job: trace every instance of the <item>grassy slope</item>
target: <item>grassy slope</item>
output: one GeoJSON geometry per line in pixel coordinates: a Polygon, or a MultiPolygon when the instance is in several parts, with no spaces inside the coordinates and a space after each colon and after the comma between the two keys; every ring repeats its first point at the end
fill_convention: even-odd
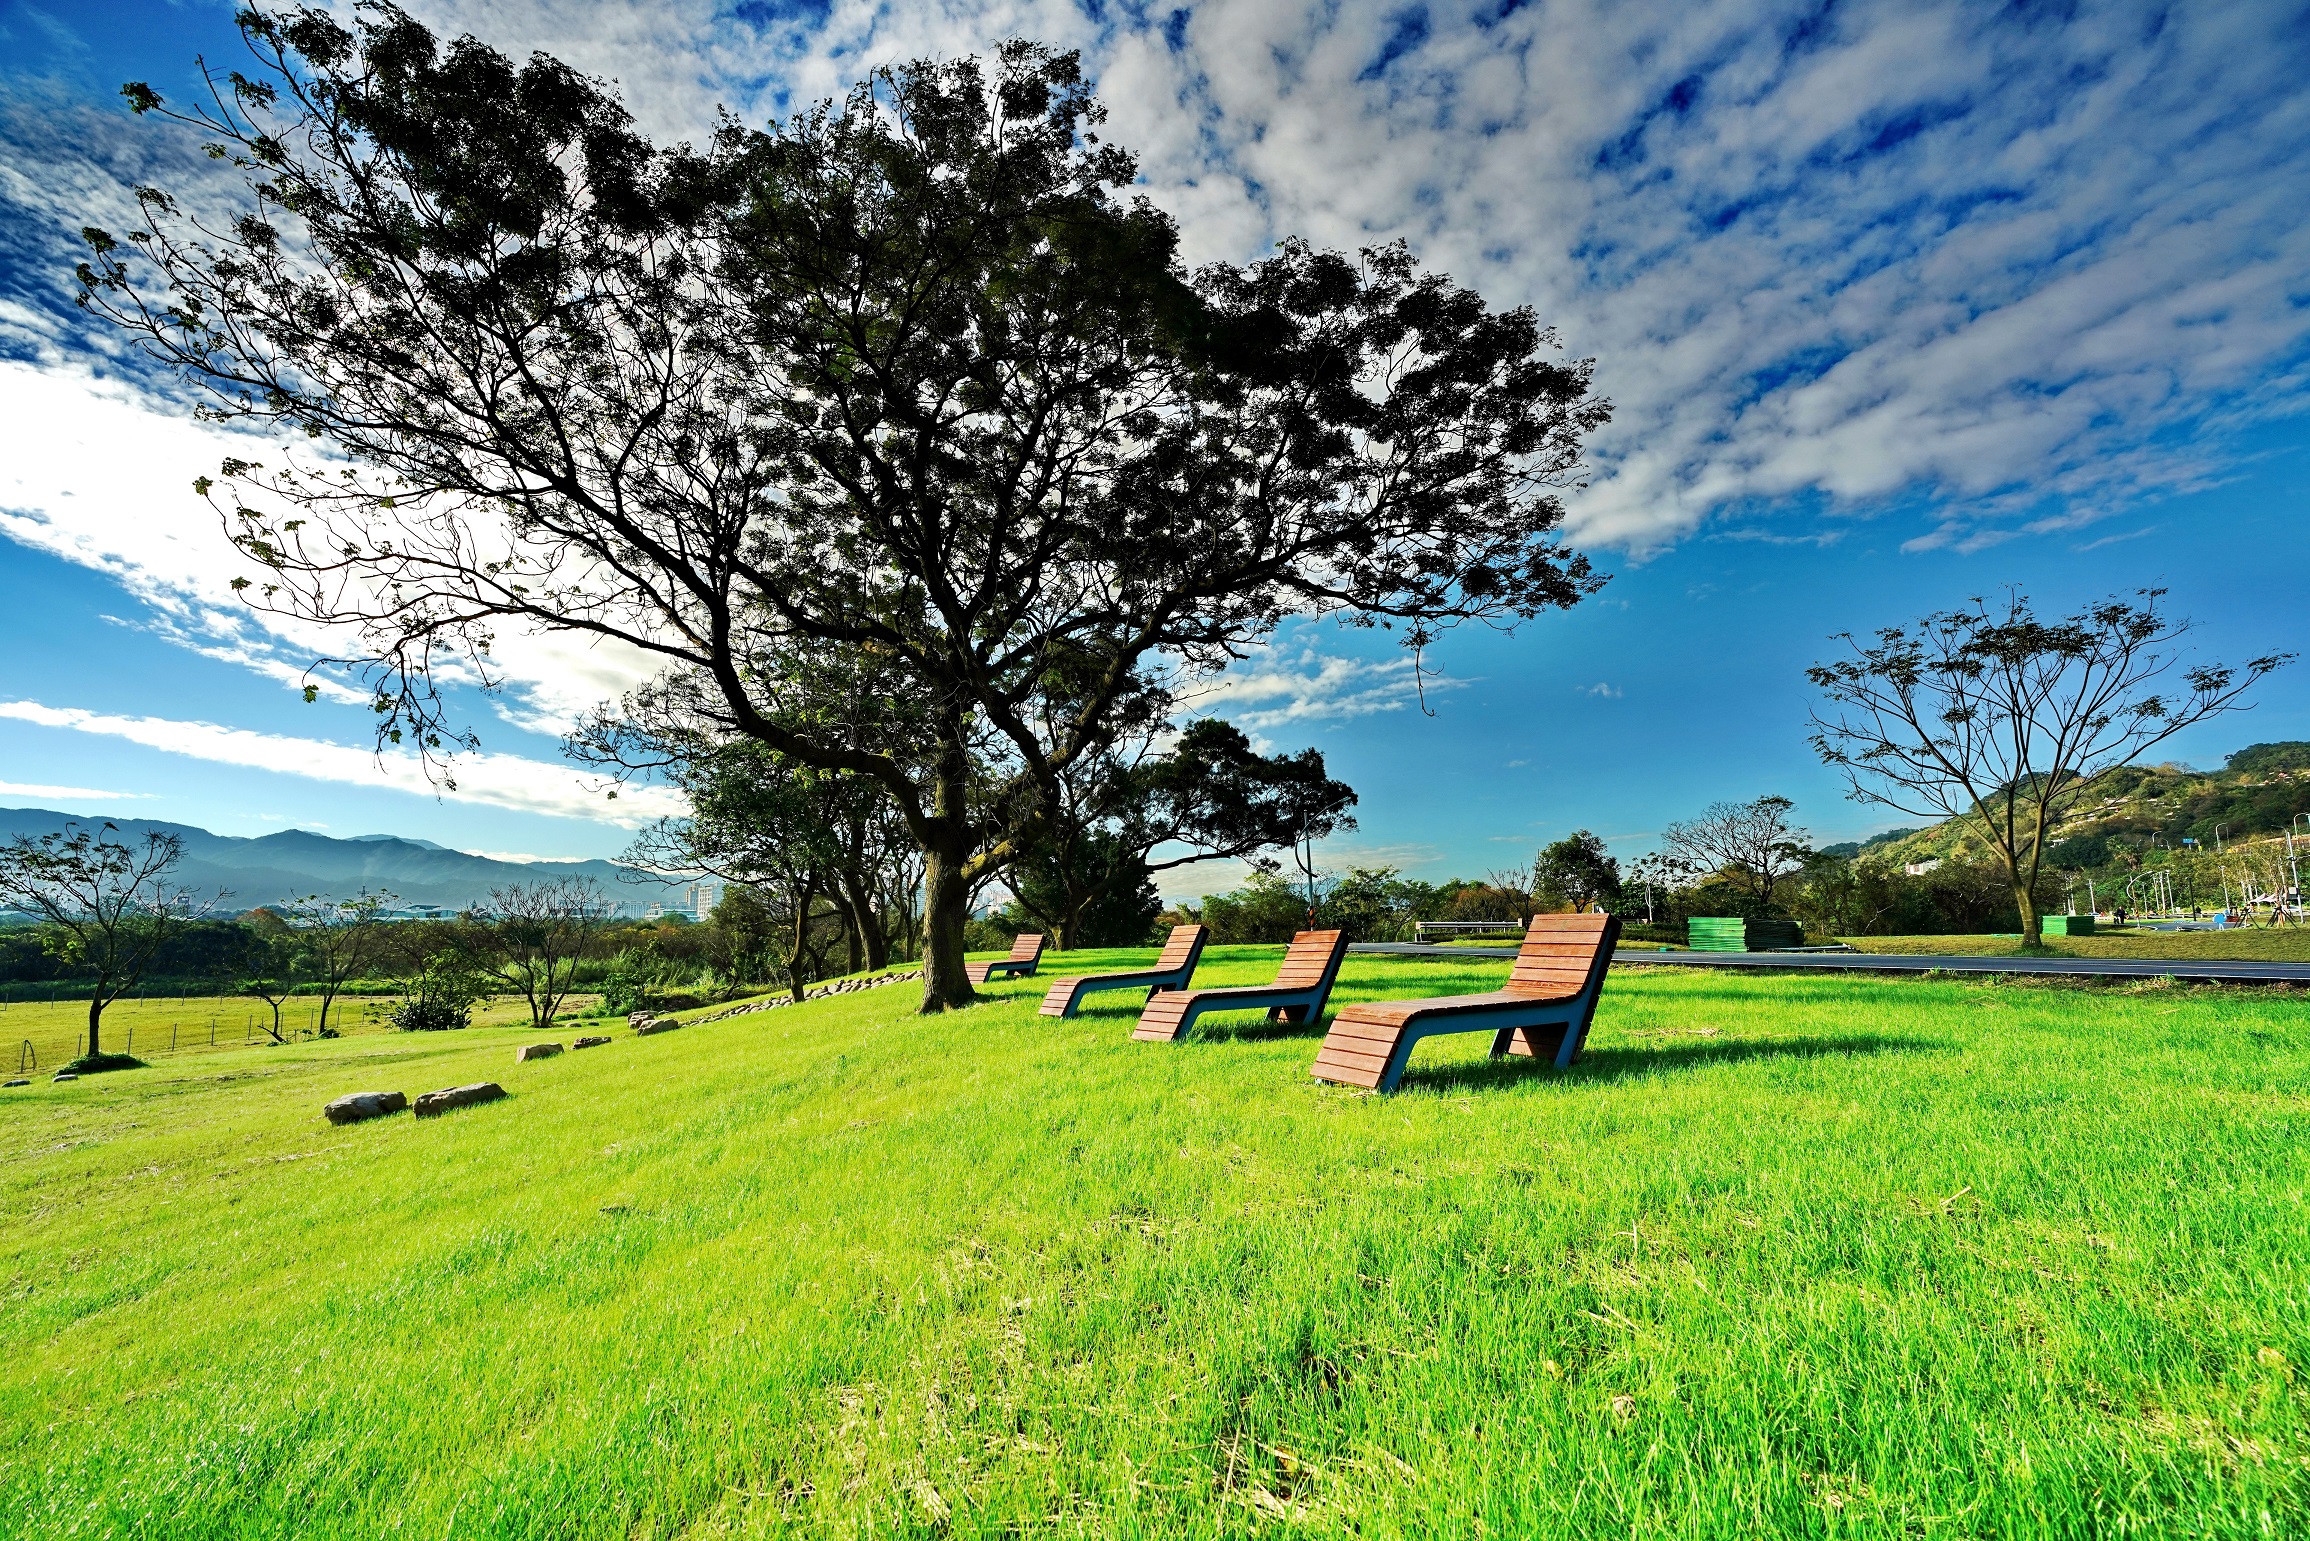
{"type": "MultiPolygon", "coordinates": [[[[1481,1038],[1444,1040],[1392,1101],[1312,1085],[1301,1032],[1156,1047],[1128,1041],[1123,998],[1067,1024],[1035,1017],[1036,980],[998,988],[1001,1003],[921,1023],[905,986],[512,1066],[519,1030],[319,1043],[11,1093],[0,1104],[0,1515],[29,1535],[560,1537],[755,1534],[1440,1535],[2269,1535],[2299,1524],[2310,1489],[2310,1209],[2310,1007],[2288,996],[2147,989],[2134,995],[1863,978],[1738,980],[1638,969],[1615,974],[1587,1061],[1571,1074],[1481,1066],[1481,1038]],[[512,1100],[440,1120],[331,1129],[315,1115],[331,1094],[501,1079],[512,1100]]],[[[1502,967],[1353,959],[1345,996],[1480,986],[1502,967]]],[[[1275,950],[1222,949],[1210,981],[1264,976],[1275,950]]]]}

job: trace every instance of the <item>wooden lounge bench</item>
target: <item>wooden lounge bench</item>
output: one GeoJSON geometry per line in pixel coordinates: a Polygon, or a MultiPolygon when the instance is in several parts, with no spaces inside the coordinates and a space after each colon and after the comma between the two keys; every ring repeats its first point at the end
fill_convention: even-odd
{"type": "Polygon", "coordinates": [[[1619,930],[1618,917],[1607,915],[1542,915],[1533,918],[1505,988],[1494,992],[1351,1005],[1336,1016],[1311,1071],[1317,1079],[1391,1092],[1396,1089],[1416,1041],[1434,1034],[1493,1031],[1492,1053],[1552,1058],[1559,1069],[1571,1066],[1583,1046],[1619,930]]]}
{"type": "Polygon", "coordinates": [[[1302,931],[1295,936],[1272,985],[1175,991],[1150,998],[1133,1033],[1135,1040],[1172,1043],[1185,1037],[1199,1014],[1267,1008],[1269,1021],[1311,1022],[1320,1018],[1346,952],[1347,940],[1344,930],[1302,931]]]}
{"type": "Polygon", "coordinates": [[[1045,936],[1039,933],[1021,933],[1015,939],[1009,954],[1002,959],[966,963],[966,976],[973,985],[985,984],[995,977],[1032,976],[1037,970],[1045,944],[1045,936]]]}
{"type": "Polygon", "coordinates": [[[1070,1018],[1076,1015],[1083,997],[1094,992],[1119,989],[1147,988],[1150,1000],[1162,992],[1183,990],[1189,984],[1209,935],[1206,926],[1191,924],[1174,927],[1152,969],[1109,973],[1059,979],[1052,984],[1039,1010],[1040,1015],[1070,1018]]]}

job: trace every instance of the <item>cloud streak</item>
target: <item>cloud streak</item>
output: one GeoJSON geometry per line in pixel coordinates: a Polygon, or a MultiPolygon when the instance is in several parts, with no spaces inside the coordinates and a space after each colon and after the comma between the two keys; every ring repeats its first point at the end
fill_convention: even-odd
{"type": "Polygon", "coordinates": [[[626,787],[614,802],[590,780],[567,767],[505,754],[475,753],[457,759],[455,787],[432,782],[414,756],[378,756],[370,750],[323,741],[239,729],[204,721],[107,714],[22,700],[0,702],[0,718],[123,740],[168,753],[339,784],[388,789],[525,812],[608,822],[628,829],[686,810],[679,796],[668,788],[626,787]]]}

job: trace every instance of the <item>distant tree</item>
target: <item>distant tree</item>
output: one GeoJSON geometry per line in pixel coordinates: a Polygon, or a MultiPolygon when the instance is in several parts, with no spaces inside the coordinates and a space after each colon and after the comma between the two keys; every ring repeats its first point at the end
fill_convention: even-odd
{"type": "Polygon", "coordinates": [[[1582,829],[1539,850],[1532,875],[1533,897],[1544,902],[1566,905],[1576,911],[1616,902],[1622,894],[1622,880],[1618,862],[1609,854],[1602,839],[1582,829]]]}
{"type": "Polygon", "coordinates": [[[1150,731],[1134,753],[1103,752],[1060,779],[1055,803],[1008,876],[1020,907],[1057,935],[1059,948],[1141,943],[1160,905],[1151,886],[1154,875],[1208,860],[1252,858],[1299,841],[1311,844],[1354,824],[1347,811],[1357,801],[1353,789],[1327,775],[1321,753],[1311,748],[1294,755],[1261,755],[1240,730],[1220,719],[1193,720],[1167,747],[1150,731]]]}
{"type": "Polygon", "coordinates": [[[1223,944],[1282,943],[1309,925],[1305,897],[1296,886],[1275,872],[1254,871],[1243,886],[1228,893],[1208,895],[1200,909],[1201,920],[1210,927],[1212,941],[1223,944]]]}
{"type": "Polygon", "coordinates": [[[1807,833],[1788,822],[1795,804],[1788,798],[1768,795],[1747,803],[1720,802],[1709,806],[1697,818],[1668,825],[1662,832],[1664,852],[1690,882],[1716,877],[1761,908],[1771,907],[1779,881],[1800,868],[1808,852],[1807,833]]]}
{"type": "Polygon", "coordinates": [[[179,118],[249,178],[244,207],[212,219],[144,189],[138,230],[88,229],[81,298],[186,376],[221,415],[269,420],[334,452],[313,462],[227,463],[217,501],[241,548],[267,570],[254,602],[359,634],[384,737],[432,752],[462,741],[437,683],[496,672],[490,639],[518,627],[617,641],[709,686],[723,727],[817,769],[865,776],[893,801],[925,856],[924,1011],[970,1001],[961,940],[974,882],[1009,863],[1054,782],[1178,669],[1239,657],[1295,613],[1398,626],[1414,647],[1469,619],[1510,624],[1585,597],[1601,580],[1558,536],[1582,441],[1609,413],[1529,310],[1499,311],[1395,246],[1347,256],[1287,240],[1256,264],[1185,270],[1172,221],[1140,196],[1132,157],[1104,140],[1077,57],[1015,41],[995,57],[881,69],[848,96],[757,131],[729,123],[701,150],[652,145],[604,86],[543,53],[518,64],[468,36],[447,46],[391,4],[239,15],[256,63],[188,112],[140,82],[123,89],[133,111],[179,118]],[[862,748],[763,695],[754,663],[780,646],[836,661],[871,652],[901,677],[917,735],[862,748]],[[1001,740],[1004,760],[972,762],[977,733],[1001,740]]]}
{"type": "Polygon", "coordinates": [[[108,1005],[136,986],[173,929],[210,907],[173,876],[184,856],[180,839],[156,830],[135,841],[120,839],[117,825],[106,822],[94,828],[78,824],[36,838],[19,835],[0,848],[0,903],[40,916],[48,924],[42,940],[66,965],[91,980],[86,1058],[101,1060],[100,1018],[108,1005]]]}
{"type": "Polygon", "coordinates": [[[2163,613],[2163,589],[2144,589],[2053,621],[2040,621],[2025,594],[2010,588],[1996,603],[1976,597],[1965,606],[1881,631],[1867,644],[1841,633],[1849,657],[1808,668],[1807,677],[1826,695],[1827,709],[1814,711],[1812,745],[1823,761],[1844,773],[1851,798],[1913,814],[1963,819],[1984,838],[2002,866],[2020,916],[2024,945],[2043,944],[2037,888],[2051,833],[2094,777],[2132,762],[2186,727],[2240,706],[2243,692],[2294,655],[2269,653],[2240,666],[2198,665],[2179,674],[2179,692],[2157,684],[2181,663],[2176,644],[2191,624],[2163,613]]]}
{"type": "Polygon", "coordinates": [[[297,935],[275,909],[261,908],[244,919],[246,938],[238,960],[237,989],[268,1004],[271,1018],[267,1030],[274,1043],[287,1043],[282,1019],[284,1007],[299,982],[305,951],[297,935]]]}
{"type": "Polygon", "coordinates": [[[749,924],[775,928],[781,940],[765,948],[766,971],[799,1000],[821,966],[829,922],[842,923],[838,869],[844,857],[842,823],[854,800],[874,798],[874,787],[838,773],[826,773],[746,739],[713,745],[694,743],[667,759],[667,773],[690,803],[688,816],[660,821],[636,838],[625,859],[646,871],[708,873],[745,889],[749,924]]]}
{"type": "Polygon", "coordinates": [[[308,976],[320,989],[318,1028],[326,1035],[332,1006],[346,983],[377,961],[382,931],[379,916],[398,897],[392,893],[364,891],[351,900],[338,900],[309,895],[276,908],[278,913],[293,928],[306,955],[308,976]]]}
{"type": "Polygon", "coordinates": [[[597,884],[584,878],[558,878],[491,889],[488,905],[492,936],[505,973],[527,1003],[535,1029],[549,1028],[574,983],[577,964],[592,955],[612,908],[597,884]]]}
{"type": "Polygon", "coordinates": [[[492,981],[489,972],[470,945],[441,945],[427,955],[408,981],[403,997],[388,1014],[388,1020],[400,1031],[440,1031],[462,1029],[470,1025],[473,1006],[489,993],[492,981]]]}

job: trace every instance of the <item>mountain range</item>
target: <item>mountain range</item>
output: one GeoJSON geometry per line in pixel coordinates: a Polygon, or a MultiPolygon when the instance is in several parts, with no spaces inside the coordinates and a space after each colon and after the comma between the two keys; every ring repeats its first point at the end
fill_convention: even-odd
{"type": "Polygon", "coordinates": [[[387,835],[335,838],[293,828],[258,837],[221,836],[197,827],[167,822],[119,818],[101,820],[45,809],[0,809],[0,841],[20,835],[36,838],[78,824],[108,822],[134,841],[151,832],[173,834],[182,842],[186,858],[177,872],[180,880],[197,891],[225,890],[227,910],[252,908],[309,895],[348,899],[363,891],[390,891],[400,904],[462,910],[483,904],[493,888],[563,877],[593,878],[622,912],[640,913],[652,906],[687,907],[683,886],[605,860],[513,862],[457,851],[429,841],[387,835]]]}

